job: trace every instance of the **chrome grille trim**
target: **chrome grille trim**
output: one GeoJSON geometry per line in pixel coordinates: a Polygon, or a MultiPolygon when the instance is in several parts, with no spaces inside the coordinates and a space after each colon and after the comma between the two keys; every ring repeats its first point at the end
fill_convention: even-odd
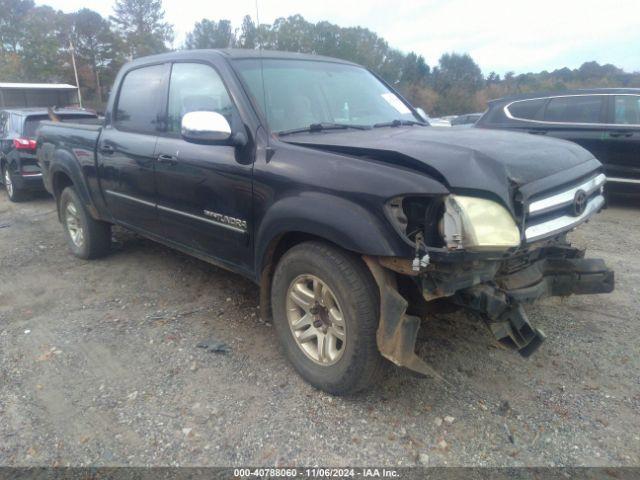
{"type": "Polygon", "coordinates": [[[525,238],[527,242],[530,242],[559,233],[573,228],[587,220],[599,211],[604,205],[605,201],[604,196],[599,195],[591,199],[587,205],[584,212],[579,216],[563,215],[541,223],[529,226],[525,230],[525,238]]]}
{"type": "Polygon", "coordinates": [[[537,215],[564,207],[570,205],[574,200],[577,191],[582,190],[589,196],[599,188],[606,182],[606,176],[601,173],[580,184],[560,193],[532,202],[528,208],[529,215],[537,215]]]}

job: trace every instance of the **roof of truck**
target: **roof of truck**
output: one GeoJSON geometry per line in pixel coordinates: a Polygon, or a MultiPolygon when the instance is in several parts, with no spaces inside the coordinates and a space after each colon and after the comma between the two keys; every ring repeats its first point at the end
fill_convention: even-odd
{"type": "Polygon", "coordinates": [[[139,58],[133,61],[132,64],[145,63],[150,60],[170,60],[201,55],[212,54],[225,57],[231,59],[256,59],[260,58],[269,59],[285,59],[310,60],[357,65],[348,61],[336,58],[318,55],[293,52],[266,50],[238,49],[229,48],[231,49],[206,49],[184,50],[171,52],[139,58]]]}

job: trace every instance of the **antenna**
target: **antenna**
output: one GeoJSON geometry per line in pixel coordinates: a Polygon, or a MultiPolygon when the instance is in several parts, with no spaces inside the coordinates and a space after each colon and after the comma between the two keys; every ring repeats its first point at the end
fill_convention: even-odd
{"type": "Polygon", "coordinates": [[[80,108],[83,108],[82,100],[82,96],[80,87],[78,73],[76,65],[75,56],[75,51],[74,46],[72,42],[71,37],[69,37],[69,44],[72,62],[75,78],[80,108]]]}

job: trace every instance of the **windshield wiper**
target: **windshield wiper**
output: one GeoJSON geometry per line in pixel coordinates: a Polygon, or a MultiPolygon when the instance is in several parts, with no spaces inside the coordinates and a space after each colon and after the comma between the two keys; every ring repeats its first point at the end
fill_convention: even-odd
{"type": "Polygon", "coordinates": [[[429,125],[425,122],[420,122],[412,120],[404,120],[396,119],[389,122],[378,123],[373,125],[373,128],[391,127],[410,126],[416,125],[425,126],[429,125]]]}
{"type": "Polygon", "coordinates": [[[371,129],[371,126],[365,125],[350,124],[346,124],[326,122],[320,123],[313,123],[306,127],[280,131],[276,133],[280,136],[298,133],[318,132],[328,130],[356,129],[361,130],[366,130],[371,129]]]}

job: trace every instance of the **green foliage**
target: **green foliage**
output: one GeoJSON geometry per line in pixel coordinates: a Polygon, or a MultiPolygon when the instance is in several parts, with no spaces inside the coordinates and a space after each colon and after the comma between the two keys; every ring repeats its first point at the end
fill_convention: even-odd
{"type": "Polygon", "coordinates": [[[235,40],[235,36],[229,20],[221,20],[218,22],[204,19],[195,24],[194,30],[186,35],[185,48],[190,49],[227,48],[234,46],[235,40]]]}
{"type": "Polygon", "coordinates": [[[64,15],[48,6],[39,6],[31,9],[25,15],[22,25],[24,29],[23,36],[20,40],[18,51],[21,57],[22,75],[24,79],[39,77],[49,78],[53,81],[60,81],[66,76],[60,67],[62,62],[60,46],[64,39],[64,15]]]}
{"type": "Polygon", "coordinates": [[[122,53],[123,47],[122,41],[111,29],[108,21],[102,17],[97,12],[84,8],[70,15],[70,28],[71,38],[77,55],[76,62],[87,65],[90,70],[91,75],[82,83],[88,91],[84,94],[98,106],[105,100],[105,84],[107,88],[112,82],[124,60],[122,53]]]}
{"type": "Polygon", "coordinates": [[[131,58],[164,52],[168,50],[167,44],[173,42],[173,27],[164,21],[164,13],[161,0],[115,0],[114,15],[110,17],[116,31],[124,41],[125,48],[131,58]]]}
{"type": "Polygon", "coordinates": [[[257,48],[258,44],[258,32],[257,28],[255,24],[249,15],[246,15],[243,19],[240,35],[238,39],[237,45],[239,48],[252,49],[257,48]]]}
{"type": "Polygon", "coordinates": [[[24,38],[25,21],[27,14],[35,5],[33,0],[0,0],[0,53],[15,53],[19,52],[21,42],[24,38]]]}
{"type": "MultiPolygon", "coordinates": [[[[326,21],[310,22],[299,15],[276,19],[273,24],[256,25],[248,14],[238,29],[234,29],[229,20],[202,19],[186,37],[185,48],[260,48],[310,53],[340,58],[364,65],[401,92],[409,101],[435,116],[485,110],[487,100],[507,95],[538,91],[560,91],[572,88],[603,87],[640,87],[640,73],[628,73],[612,65],[587,62],[577,69],[564,68],[549,72],[516,74],[510,71],[502,76],[492,71],[485,78],[479,67],[468,54],[448,53],[441,56],[437,65],[430,67],[422,56],[414,52],[404,53],[390,46],[386,40],[367,28],[357,26],[344,28],[326,21]]],[[[47,6],[35,6],[34,0],[0,0],[0,81],[52,82],[57,81],[75,82],[71,65],[70,39],[74,46],[83,97],[99,109],[120,66],[130,58],[167,51],[173,39],[173,27],[166,22],[161,0],[115,0],[114,15],[108,20],[88,8],[66,15],[47,6]]]]}

